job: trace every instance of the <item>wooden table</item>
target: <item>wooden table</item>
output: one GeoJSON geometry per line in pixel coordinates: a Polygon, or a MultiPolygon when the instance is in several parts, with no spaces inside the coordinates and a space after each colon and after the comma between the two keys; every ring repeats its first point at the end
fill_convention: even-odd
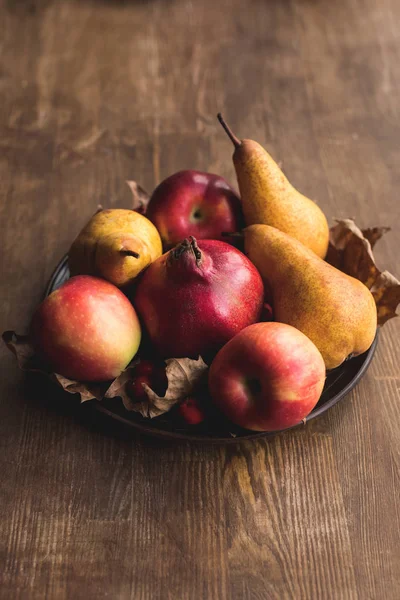
{"type": "MultiPolygon", "coordinates": [[[[130,192],[124,180],[135,179],[150,190],[166,175],[184,167],[214,171],[234,181],[230,145],[215,119],[220,109],[240,136],[255,138],[268,147],[298,188],[319,202],[329,217],[356,216],[359,226],[392,225],[392,231],[377,247],[378,264],[400,276],[398,263],[400,160],[400,2],[396,0],[278,1],[190,0],[0,0],[0,99],[1,329],[25,330],[54,265],[100,202],[104,207],[129,206],[130,192]]],[[[399,321],[385,325],[373,365],[358,387],[345,401],[303,429],[268,441],[223,447],[163,443],[129,434],[98,420],[39,377],[24,377],[5,348],[1,348],[0,460],[1,472],[1,599],[123,599],[145,600],[400,599],[399,488],[400,441],[399,366],[399,321]]]]}

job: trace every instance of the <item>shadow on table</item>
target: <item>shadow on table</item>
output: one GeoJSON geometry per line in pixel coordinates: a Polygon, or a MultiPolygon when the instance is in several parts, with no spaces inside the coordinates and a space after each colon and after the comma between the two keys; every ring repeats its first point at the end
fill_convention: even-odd
{"type": "MultiPolygon", "coordinates": [[[[34,373],[27,373],[24,379],[23,386],[24,396],[33,409],[43,412],[46,419],[53,420],[59,417],[75,422],[77,428],[82,428],[93,435],[94,440],[104,437],[114,439],[116,443],[129,446],[137,444],[156,451],[181,450],[189,448],[205,451],[217,452],[221,448],[230,448],[228,454],[235,454],[238,450],[251,452],[258,440],[242,440],[225,444],[205,442],[190,442],[183,440],[173,440],[163,439],[143,434],[122,423],[115,420],[95,409],[94,400],[81,404],[78,396],[66,393],[45,377],[34,373]]],[[[291,432],[282,433],[270,438],[264,438],[259,441],[269,444],[273,444],[284,436],[310,436],[332,434],[332,428],[339,426],[347,411],[344,402],[338,412],[337,408],[333,419],[326,415],[312,421],[303,429],[299,428],[291,432]]]]}
{"type": "Polygon", "coordinates": [[[68,394],[43,375],[35,373],[26,373],[23,382],[23,393],[27,402],[47,415],[49,419],[61,417],[75,421],[77,427],[82,427],[95,435],[113,438],[120,441],[132,443],[137,442],[155,448],[183,447],[188,445],[188,441],[176,440],[165,440],[142,434],[98,411],[94,405],[94,401],[89,401],[82,404],[78,395],[68,394]]]}

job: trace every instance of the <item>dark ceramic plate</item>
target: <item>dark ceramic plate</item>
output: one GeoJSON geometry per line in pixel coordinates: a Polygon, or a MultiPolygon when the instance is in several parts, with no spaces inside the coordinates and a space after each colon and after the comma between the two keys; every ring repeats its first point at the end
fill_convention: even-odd
{"type": "MultiPolygon", "coordinates": [[[[279,432],[251,432],[230,423],[212,406],[208,406],[208,417],[203,424],[196,426],[186,426],[174,410],[152,420],[144,418],[140,414],[127,411],[119,399],[114,399],[101,402],[93,401],[93,405],[97,410],[126,425],[147,434],[163,438],[197,441],[227,443],[241,440],[272,436],[279,432]]],[[[328,373],[324,389],[319,402],[307,418],[307,422],[322,414],[342,399],[354,388],[365,373],[373,357],[377,344],[377,336],[370,349],[365,353],[349,360],[337,368],[328,373]]],[[[68,257],[64,257],[56,268],[48,284],[45,294],[47,296],[61,285],[69,278],[68,257]]]]}

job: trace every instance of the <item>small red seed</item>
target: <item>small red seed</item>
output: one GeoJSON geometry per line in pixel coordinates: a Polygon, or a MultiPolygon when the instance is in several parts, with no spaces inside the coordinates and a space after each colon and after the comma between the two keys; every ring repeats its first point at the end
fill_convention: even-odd
{"type": "Polygon", "coordinates": [[[190,425],[196,425],[204,421],[205,417],[204,413],[198,402],[195,398],[189,397],[179,405],[178,410],[179,413],[186,423],[190,425]]]}

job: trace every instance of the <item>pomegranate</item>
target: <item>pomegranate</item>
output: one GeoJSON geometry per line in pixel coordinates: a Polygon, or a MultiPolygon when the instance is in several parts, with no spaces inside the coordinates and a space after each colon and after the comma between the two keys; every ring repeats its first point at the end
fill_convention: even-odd
{"type": "Polygon", "coordinates": [[[257,270],[245,255],[232,246],[224,242],[215,240],[200,240],[198,243],[194,237],[190,237],[159,258],[148,267],[138,284],[134,300],[134,305],[146,328],[154,348],[164,357],[191,357],[196,358],[200,355],[206,358],[213,356],[224,344],[245,327],[259,320],[263,302],[264,290],[261,278],[257,270]]]}

